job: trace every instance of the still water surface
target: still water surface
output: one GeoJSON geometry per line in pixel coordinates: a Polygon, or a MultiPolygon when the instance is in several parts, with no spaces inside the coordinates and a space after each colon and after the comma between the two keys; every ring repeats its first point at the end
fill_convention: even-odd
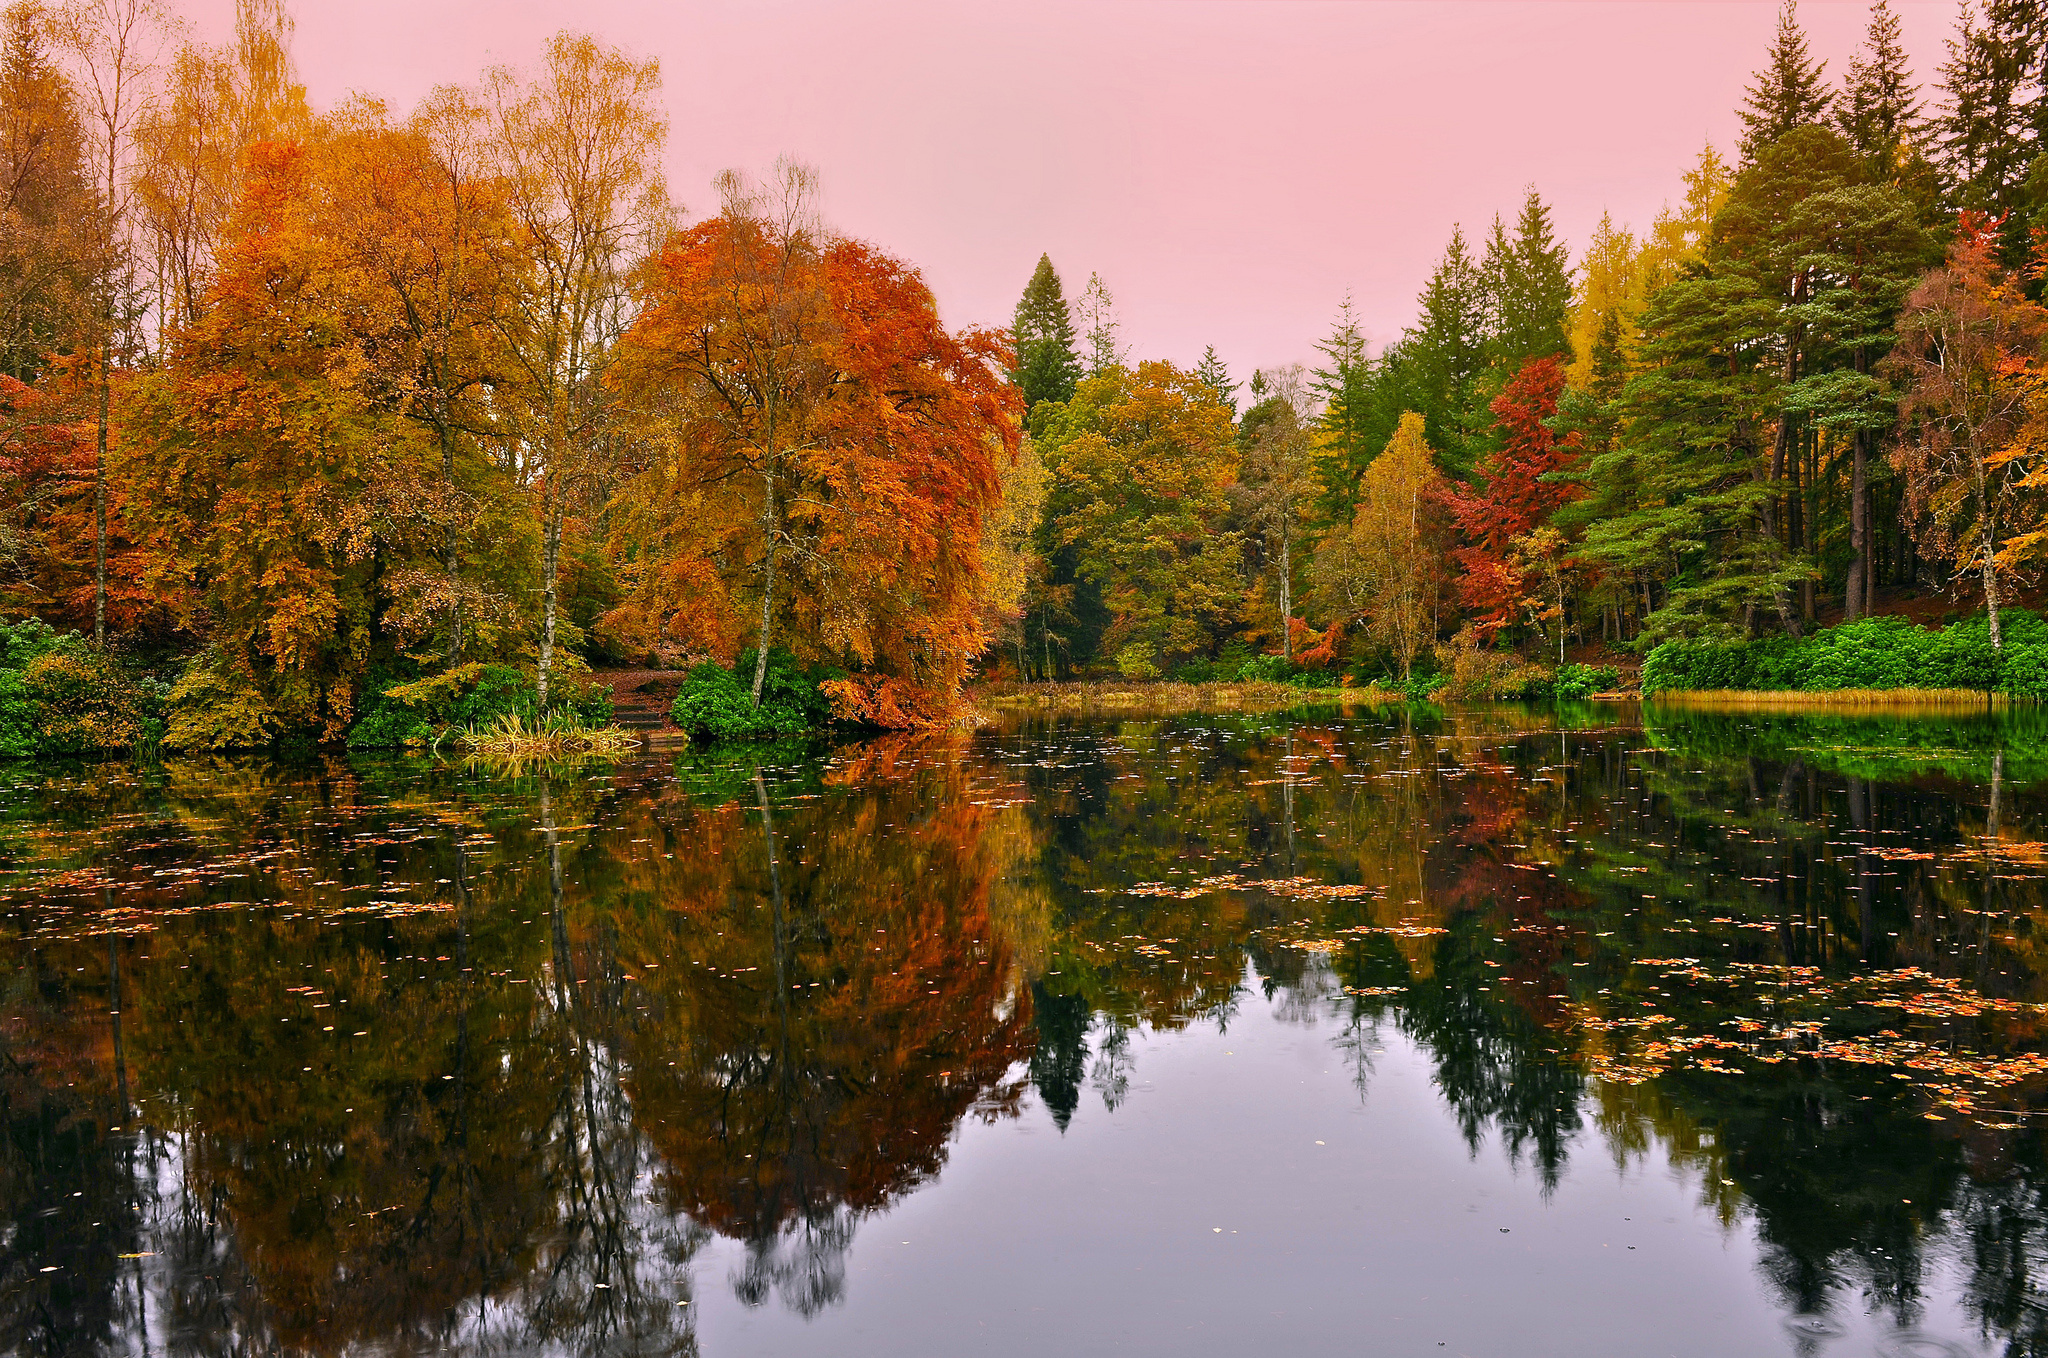
{"type": "Polygon", "coordinates": [[[510,770],[395,761],[12,769],[0,778],[0,1351],[27,1354],[486,1353],[1190,1355],[1314,1347],[1386,1355],[2048,1354],[2048,956],[2048,720],[2034,716],[1914,722],[1492,709],[1003,725],[949,740],[769,751],[761,764],[670,752],[607,768],[510,770]]]}

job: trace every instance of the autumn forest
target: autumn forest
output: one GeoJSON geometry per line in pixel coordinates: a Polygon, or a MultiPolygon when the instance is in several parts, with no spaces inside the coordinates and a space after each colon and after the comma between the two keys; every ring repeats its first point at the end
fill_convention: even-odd
{"type": "Polygon", "coordinates": [[[395,745],[462,713],[603,722],[592,669],[718,667],[747,707],[808,684],[826,720],[901,729],[949,719],[970,680],[1263,678],[1498,695],[1577,662],[1633,668],[1660,647],[1774,645],[1901,611],[1981,630],[1994,688],[2048,685],[2048,644],[2022,610],[2048,548],[2048,308],[2048,9],[2026,0],[1966,9],[1940,71],[1916,77],[1884,0],[1846,71],[1824,72],[1788,3],[1748,90],[1741,142],[1673,168],[1674,199],[1640,232],[1608,219],[1574,251],[1535,187],[1483,229],[1454,228],[1402,337],[1379,347],[1343,298],[1313,361],[1233,375],[1213,351],[1190,367],[1127,351],[1108,279],[1073,287],[1042,257],[1007,328],[948,328],[915,264],[824,223],[818,170],[792,160],[720,177],[711,213],[678,211],[661,169],[668,128],[657,62],[576,32],[401,112],[366,96],[314,109],[296,75],[284,0],[239,0],[232,43],[198,44],[150,0],[17,0],[6,11],[0,107],[0,576],[0,750],[13,755],[153,745],[204,751],[295,741],[395,745]]]}

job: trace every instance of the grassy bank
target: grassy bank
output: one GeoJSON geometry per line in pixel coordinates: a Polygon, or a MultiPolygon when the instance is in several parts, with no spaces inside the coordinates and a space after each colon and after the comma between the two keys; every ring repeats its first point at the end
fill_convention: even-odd
{"type": "Polygon", "coordinates": [[[1972,713],[2035,701],[1998,692],[1947,688],[1892,688],[1888,689],[1778,690],[1718,689],[1706,690],[1663,689],[1650,698],[1655,704],[1714,711],[1803,712],[1834,713],[1972,713]]]}
{"type": "Polygon", "coordinates": [[[1308,688],[1270,681],[1142,682],[1106,680],[1077,682],[986,684],[969,690],[969,702],[984,710],[1089,713],[1179,714],[1184,713],[1282,710],[1295,707],[1341,705],[1374,706],[1408,701],[1402,691],[1374,686],[1308,688]]]}

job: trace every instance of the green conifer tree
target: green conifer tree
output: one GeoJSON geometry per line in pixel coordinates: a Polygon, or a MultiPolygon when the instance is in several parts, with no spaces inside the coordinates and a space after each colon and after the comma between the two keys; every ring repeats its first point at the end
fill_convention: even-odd
{"type": "Polygon", "coordinates": [[[1743,127],[1739,153],[1743,164],[1752,163],[1763,149],[1798,127],[1823,123],[1829,113],[1830,97],[1823,83],[1824,62],[1816,61],[1810,55],[1807,38],[1797,21],[1795,0],[1784,0],[1767,66],[1756,74],[1738,115],[1743,127]]]}
{"type": "Polygon", "coordinates": [[[1420,317],[1403,342],[1413,410],[1424,416],[1430,444],[1439,450],[1444,465],[1455,475],[1463,475],[1473,463],[1485,423],[1474,414],[1474,383],[1485,364],[1490,308],[1483,271],[1473,259],[1461,228],[1455,228],[1444,254],[1419,295],[1420,317]]]}
{"type": "Polygon", "coordinates": [[[1048,256],[1043,254],[1014,312],[1013,331],[1017,363],[1014,380],[1022,392],[1027,409],[1043,401],[1065,402],[1071,399],[1081,371],[1073,322],[1059,277],[1048,256]]]}
{"type": "Polygon", "coordinates": [[[1311,372],[1311,390],[1323,408],[1317,431],[1320,436],[1313,460],[1318,490],[1314,515],[1323,524],[1349,523],[1355,507],[1359,479],[1389,436],[1374,417],[1373,367],[1351,297],[1346,296],[1331,334],[1316,345],[1325,362],[1311,372]]]}
{"type": "Polygon", "coordinates": [[[1568,363],[1571,349],[1566,335],[1574,292],[1568,247],[1555,237],[1548,207],[1532,186],[1528,191],[1511,240],[1505,241],[1505,261],[1490,280],[1494,315],[1489,356],[1495,364],[1514,371],[1530,358],[1564,355],[1568,363]]]}
{"type": "Polygon", "coordinates": [[[2033,206],[2027,180],[2037,158],[2048,149],[2048,7],[2039,0],[1991,0],[1982,12],[1966,4],[1941,71],[1942,100],[1936,126],[1940,160],[1952,206],[2005,215],[2008,263],[2016,263],[2028,253],[2027,209],[2033,206]]]}
{"type": "Polygon", "coordinates": [[[1230,378],[1227,367],[1211,345],[1206,347],[1202,358],[1195,370],[1195,375],[1215,392],[1219,400],[1229,407],[1234,418],[1237,412],[1237,403],[1235,393],[1239,384],[1230,378]]]}
{"type": "Polygon", "coordinates": [[[1834,111],[1836,124],[1863,164],[1873,182],[1897,181],[1925,131],[1924,108],[1901,45],[1901,22],[1887,0],[1877,0],[1871,8],[1864,49],[1850,61],[1834,111]]]}

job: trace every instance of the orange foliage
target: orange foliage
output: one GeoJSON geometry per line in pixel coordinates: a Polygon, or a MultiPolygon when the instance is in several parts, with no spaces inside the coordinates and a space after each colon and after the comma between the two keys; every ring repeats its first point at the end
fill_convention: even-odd
{"type": "MultiPolygon", "coordinates": [[[[10,612],[32,613],[50,622],[89,631],[92,625],[94,586],[93,466],[94,462],[93,396],[90,372],[78,360],[60,359],[35,387],[0,375],[0,556],[12,557],[0,598],[10,612]]],[[[144,581],[150,563],[126,534],[123,497],[116,488],[109,502],[108,623],[119,631],[163,630],[169,626],[171,610],[144,581]]]]}
{"type": "Polygon", "coordinates": [[[631,645],[729,659],[759,634],[763,580],[774,579],[770,639],[809,658],[836,661],[864,674],[841,701],[871,709],[888,725],[921,720],[947,706],[987,640],[979,618],[982,527],[1000,492],[996,459],[1017,448],[1017,397],[1002,377],[1009,351],[995,332],[948,333],[918,272],[861,242],[777,237],[758,222],[721,217],[673,235],[645,271],[642,317],[622,346],[618,380],[650,405],[662,450],[623,493],[616,546],[638,564],[628,601],[603,621],[606,633],[631,645]]]}
{"type": "Polygon", "coordinates": [[[168,365],[137,380],[124,404],[125,445],[115,473],[128,495],[131,522],[152,557],[148,580],[179,592],[187,616],[204,609],[212,641],[228,664],[291,718],[321,723],[327,737],[338,737],[352,715],[354,680],[366,667],[387,569],[404,564],[417,508],[433,499],[419,428],[378,409],[369,397],[360,354],[345,325],[351,276],[311,225],[315,196],[309,159],[298,145],[261,144],[249,150],[246,188],[203,320],[176,337],[168,365]]]}

